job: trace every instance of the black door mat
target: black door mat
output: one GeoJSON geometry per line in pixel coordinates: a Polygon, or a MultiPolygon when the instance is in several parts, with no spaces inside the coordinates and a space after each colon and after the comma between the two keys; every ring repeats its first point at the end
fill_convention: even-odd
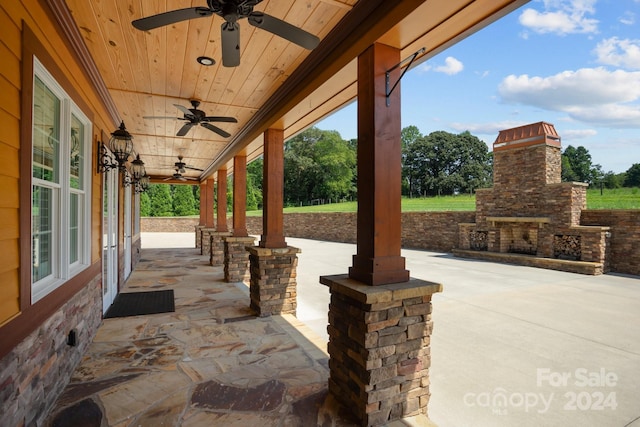
{"type": "Polygon", "coordinates": [[[122,293],[117,295],[113,303],[104,316],[104,318],[112,318],[163,313],[175,311],[174,292],[171,288],[170,290],[153,291],[145,292],[122,293]]]}

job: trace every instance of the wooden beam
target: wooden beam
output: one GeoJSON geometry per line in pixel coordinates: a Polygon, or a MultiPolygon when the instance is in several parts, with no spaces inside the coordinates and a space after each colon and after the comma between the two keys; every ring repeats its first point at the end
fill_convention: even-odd
{"type": "Polygon", "coordinates": [[[233,235],[236,237],[248,237],[248,232],[246,226],[246,208],[247,186],[247,171],[246,169],[247,159],[246,155],[238,155],[234,157],[233,180],[233,235]]]}
{"type": "Polygon", "coordinates": [[[217,180],[218,184],[217,189],[217,210],[216,214],[217,220],[216,231],[221,232],[228,232],[227,219],[227,198],[226,194],[227,190],[227,169],[219,169],[217,172],[217,180]]]}
{"type": "MultiPolygon", "coordinates": [[[[399,88],[390,95],[388,107],[385,94],[386,80],[385,73],[400,61],[400,49],[380,44],[375,44],[358,57],[358,142],[357,153],[358,175],[357,253],[353,258],[353,265],[348,273],[350,277],[370,285],[379,285],[409,281],[409,271],[405,269],[405,260],[401,255],[401,147],[400,92],[399,88]]],[[[399,77],[400,70],[396,69],[391,76],[393,81],[399,77]]]]}
{"type": "Polygon", "coordinates": [[[284,178],[284,131],[275,129],[268,129],[264,134],[264,157],[263,180],[263,233],[258,246],[265,248],[280,248],[287,247],[284,237],[283,220],[283,200],[284,178]]]}
{"type": "Polygon", "coordinates": [[[231,160],[236,153],[258,137],[288,112],[393,27],[427,0],[368,0],[358,2],[336,27],[325,37],[319,45],[278,89],[238,133],[234,135],[228,145],[215,159],[202,176],[206,177],[231,160]]]}

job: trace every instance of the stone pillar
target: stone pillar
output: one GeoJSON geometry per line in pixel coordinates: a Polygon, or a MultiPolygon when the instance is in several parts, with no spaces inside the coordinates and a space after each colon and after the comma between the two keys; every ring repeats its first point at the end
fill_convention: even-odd
{"type": "Polygon", "coordinates": [[[211,230],[215,227],[213,210],[214,190],[214,179],[208,179],[200,185],[200,219],[201,223],[196,228],[198,234],[196,236],[196,247],[201,247],[201,255],[209,255],[209,235],[204,232],[205,229],[211,230]],[[206,249],[202,247],[206,245],[206,249]]]}
{"type": "Polygon", "coordinates": [[[216,232],[215,228],[202,227],[200,231],[201,235],[201,250],[200,254],[203,255],[210,256],[211,252],[211,235],[216,232]]]}
{"type": "Polygon", "coordinates": [[[216,230],[216,231],[210,233],[209,237],[210,241],[209,245],[210,249],[209,254],[209,264],[212,266],[216,266],[223,265],[225,256],[224,245],[224,239],[232,234],[229,232],[221,232],[216,230]]]}
{"type": "Polygon", "coordinates": [[[224,274],[226,282],[245,282],[250,283],[249,266],[249,259],[246,247],[254,245],[255,237],[228,236],[224,238],[224,274]]]}
{"type": "Polygon", "coordinates": [[[301,251],[295,247],[275,248],[246,247],[249,252],[250,274],[250,293],[251,301],[250,306],[261,318],[277,314],[296,314],[297,302],[297,283],[296,279],[297,273],[297,254],[301,251]]]}
{"type": "Polygon", "coordinates": [[[264,135],[263,208],[263,233],[258,247],[248,247],[251,277],[250,282],[251,308],[261,317],[279,314],[296,313],[297,299],[296,283],[297,254],[301,251],[297,248],[288,247],[284,239],[283,222],[284,159],[284,134],[282,130],[274,129],[268,129],[264,135]]]}
{"type": "MultiPolygon", "coordinates": [[[[441,291],[441,285],[410,278],[401,250],[401,197],[400,92],[399,87],[388,99],[385,95],[386,72],[400,62],[399,49],[375,43],[358,57],[358,184],[357,251],[348,275],[320,277],[320,282],[330,287],[331,299],[329,310],[329,390],[332,397],[357,417],[362,426],[380,426],[405,417],[425,414],[429,397],[429,381],[431,317],[431,294],[441,291]]],[[[390,74],[393,81],[399,78],[400,69],[390,74]]]]}
{"type": "Polygon", "coordinates": [[[204,227],[204,225],[196,225],[195,228],[195,247],[197,248],[201,248],[202,244],[202,235],[201,231],[204,227]]]}
{"type": "Polygon", "coordinates": [[[249,255],[246,249],[247,246],[253,246],[255,239],[254,237],[249,237],[246,227],[246,155],[241,154],[234,156],[233,187],[233,235],[224,238],[224,267],[225,281],[232,282],[250,281],[249,268],[249,255]]]}
{"type": "Polygon", "coordinates": [[[431,295],[442,290],[442,285],[415,279],[402,283],[382,285],[373,287],[349,278],[345,275],[321,277],[321,283],[330,287],[331,299],[328,331],[330,339],[328,346],[330,357],[329,366],[330,370],[329,391],[343,406],[351,410],[363,426],[380,426],[401,418],[422,414],[426,415],[429,398],[430,335],[432,330],[431,309],[431,295]]]}

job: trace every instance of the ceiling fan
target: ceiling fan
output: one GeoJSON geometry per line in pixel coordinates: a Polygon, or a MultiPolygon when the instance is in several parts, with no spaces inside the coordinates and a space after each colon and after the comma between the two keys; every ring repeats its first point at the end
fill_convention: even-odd
{"type": "Polygon", "coordinates": [[[163,179],[163,181],[177,180],[182,181],[194,180],[198,180],[198,178],[190,177],[183,176],[180,172],[176,171],[172,176],[167,178],[163,179]]]}
{"type": "Polygon", "coordinates": [[[237,123],[236,119],[232,117],[216,116],[206,116],[206,113],[198,108],[200,101],[194,100],[190,100],[193,108],[189,109],[179,104],[174,104],[185,116],[182,118],[159,116],[144,116],[143,119],[174,119],[187,121],[177,132],[176,136],[185,136],[192,127],[199,124],[203,127],[225,138],[230,137],[229,133],[216,126],[211,124],[210,122],[220,122],[237,123]]]}
{"type": "Polygon", "coordinates": [[[178,162],[175,162],[174,165],[176,172],[181,174],[186,172],[187,169],[197,171],[203,171],[203,169],[198,168],[188,165],[187,164],[183,162],[183,156],[179,154],[178,158],[178,162]]]}
{"type": "Polygon", "coordinates": [[[132,21],[132,25],[137,29],[145,31],[168,25],[186,20],[217,15],[224,19],[221,29],[222,60],[225,67],[234,67],[240,64],[240,30],[238,21],[243,18],[247,18],[249,24],[270,32],[302,47],[308,49],[314,49],[319,43],[318,37],[302,29],[273,16],[252,9],[263,0],[207,0],[207,7],[195,7],[175,10],[139,19],[132,21]]]}

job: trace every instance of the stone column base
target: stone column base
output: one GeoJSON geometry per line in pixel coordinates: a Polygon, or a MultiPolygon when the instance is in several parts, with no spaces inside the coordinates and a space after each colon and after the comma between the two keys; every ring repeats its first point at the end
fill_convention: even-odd
{"type": "Polygon", "coordinates": [[[202,235],[201,230],[205,227],[201,225],[196,225],[195,228],[195,247],[197,248],[201,248],[202,244],[202,235]]]}
{"type": "Polygon", "coordinates": [[[246,247],[254,245],[255,237],[240,237],[228,236],[223,238],[224,244],[224,274],[226,282],[242,282],[250,280],[249,269],[249,256],[246,247]]]}
{"type": "Polygon", "coordinates": [[[277,248],[264,248],[252,246],[245,248],[249,251],[250,271],[250,286],[251,308],[261,317],[279,314],[296,314],[297,302],[296,278],[297,272],[297,254],[301,250],[295,247],[277,248]]]}
{"type": "Polygon", "coordinates": [[[210,255],[210,244],[211,240],[210,239],[210,235],[215,232],[215,228],[209,228],[203,227],[200,229],[201,237],[201,244],[200,248],[201,250],[200,254],[203,255],[210,255]]]}
{"type": "Polygon", "coordinates": [[[430,336],[432,331],[431,310],[431,294],[442,291],[442,285],[412,278],[407,282],[375,286],[370,286],[350,278],[346,275],[322,276],[319,282],[330,287],[331,299],[329,311],[329,392],[346,408],[351,408],[363,426],[381,426],[395,420],[426,413],[429,396],[430,336]]]}
{"type": "Polygon", "coordinates": [[[209,265],[216,266],[223,265],[224,261],[224,238],[229,236],[232,234],[229,232],[212,232],[209,236],[210,241],[209,245],[210,249],[209,254],[209,265]]]}

